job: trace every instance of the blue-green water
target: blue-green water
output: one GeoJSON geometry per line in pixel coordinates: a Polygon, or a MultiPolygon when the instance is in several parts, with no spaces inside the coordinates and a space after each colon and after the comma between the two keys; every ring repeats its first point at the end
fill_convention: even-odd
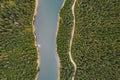
{"type": "Polygon", "coordinates": [[[57,80],[58,76],[58,59],[56,51],[56,34],[57,28],[58,14],[61,6],[63,2],[63,0],[39,0],[37,12],[37,14],[35,18],[35,32],[37,40],[37,43],[39,47],[40,57],[40,71],[38,76],[38,80],[57,80]]]}

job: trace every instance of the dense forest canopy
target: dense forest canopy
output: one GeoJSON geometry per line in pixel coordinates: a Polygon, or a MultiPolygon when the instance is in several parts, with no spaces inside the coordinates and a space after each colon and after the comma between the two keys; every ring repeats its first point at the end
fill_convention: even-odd
{"type": "Polygon", "coordinates": [[[37,53],[36,48],[34,44],[35,39],[34,38],[32,27],[32,22],[35,5],[35,0],[0,0],[0,80],[34,80],[36,76],[37,72],[37,53]]]}
{"type": "MultiPolygon", "coordinates": [[[[77,68],[75,76],[75,80],[119,80],[120,78],[120,31],[120,0],[76,0],[76,1],[75,8],[75,30],[72,47],[72,56],[77,66],[77,68]]],[[[71,11],[73,3],[69,7],[65,7],[70,4],[69,0],[65,0],[65,4],[60,13],[60,21],[58,34],[57,39],[57,45],[58,53],[60,57],[61,65],[61,80],[71,80],[70,72],[72,72],[71,75],[74,71],[72,70],[75,68],[71,67],[71,69],[64,63],[67,63],[71,66],[73,66],[71,62],[68,63],[69,57],[68,54],[69,43],[71,35],[73,24],[74,23],[70,21],[73,21],[73,14],[71,14],[71,11]],[[67,52],[62,52],[65,51],[67,52]],[[63,60],[64,58],[64,62],[63,60]]],[[[75,0],[73,0],[71,1],[75,1],[75,0]]]]}

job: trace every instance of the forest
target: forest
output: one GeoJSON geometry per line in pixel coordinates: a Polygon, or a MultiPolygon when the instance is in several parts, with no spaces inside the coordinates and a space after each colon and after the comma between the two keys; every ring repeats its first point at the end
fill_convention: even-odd
{"type": "MultiPolygon", "coordinates": [[[[77,0],[75,6],[75,30],[73,42],[72,47],[72,56],[77,66],[77,70],[75,75],[75,79],[73,80],[119,80],[120,78],[120,0],[77,0]]],[[[66,0],[66,1],[63,8],[61,9],[60,14],[60,21],[57,38],[57,49],[60,59],[60,65],[61,63],[60,70],[60,80],[72,80],[71,78],[73,75],[73,71],[74,71],[72,63],[70,61],[68,53],[69,46],[72,28],[73,26],[73,17],[71,9],[74,0],[66,0]]]]}
{"type": "Polygon", "coordinates": [[[120,78],[120,0],[82,0],[77,0],[75,8],[76,25],[75,28],[74,38],[72,46],[72,55],[77,65],[77,71],[75,76],[75,80],[119,80],[120,78]]]}
{"type": "Polygon", "coordinates": [[[60,60],[60,80],[71,80],[73,73],[74,69],[72,64],[69,58],[69,53],[68,55],[69,50],[69,46],[71,35],[72,28],[73,22],[73,16],[71,16],[72,14],[71,7],[73,3],[73,0],[66,0],[64,6],[60,11],[60,16],[59,27],[57,37],[57,52],[59,56],[60,60]]]}
{"type": "Polygon", "coordinates": [[[35,40],[32,27],[33,22],[32,21],[34,12],[35,4],[35,0],[0,0],[0,80],[34,80],[36,76],[38,70],[37,69],[37,50],[35,44],[35,40]]]}

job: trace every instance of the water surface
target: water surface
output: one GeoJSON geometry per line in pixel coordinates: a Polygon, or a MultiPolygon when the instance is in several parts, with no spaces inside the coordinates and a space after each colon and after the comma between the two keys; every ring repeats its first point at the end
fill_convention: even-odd
{"type": "Polygon", "coordinates": [[[37,44],[39,45],[40,59],[40,71],[38,76],[38,80],[57,80],[58,76],[58,60],[56,50],[56,34],[57,28],[58,14],[63,1],[64,0],[39,0],[37,12],[37,14],[35,18],[35,32],[37,40],[37,44]]]}

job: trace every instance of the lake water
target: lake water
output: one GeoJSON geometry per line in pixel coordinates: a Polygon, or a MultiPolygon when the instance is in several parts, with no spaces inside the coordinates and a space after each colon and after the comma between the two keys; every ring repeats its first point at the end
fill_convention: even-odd
{"type": "Polygon", "coordinates": [[[40,71],[38,76],[38,80],[57,80],[58,76],[58,57],[56,51],[56,35],[57,27],[58,15],[61,5],[62,7],[63,0],[37,0],[39,1],[38,5],[37,14],[35,18],[35,32],[37,40],[38,48],[39,46],[40,58],[40,71]]]}

